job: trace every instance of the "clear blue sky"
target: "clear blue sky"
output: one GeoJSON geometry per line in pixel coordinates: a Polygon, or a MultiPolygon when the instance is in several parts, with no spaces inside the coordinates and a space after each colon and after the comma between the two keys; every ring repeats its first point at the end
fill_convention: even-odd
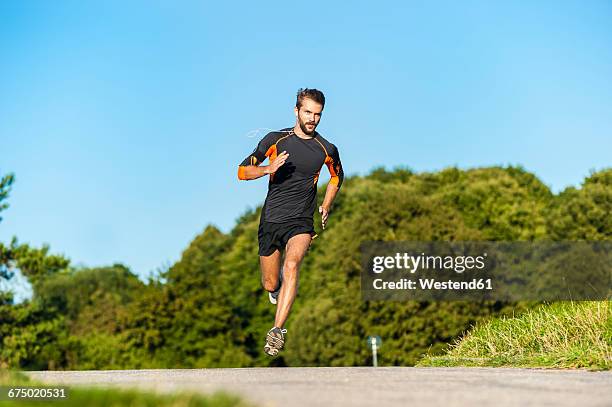
{"type": "Polygon", "coordinates": [[[377,166],[407,166],[417,171],[432,171],[455,165],[462,167],[521,164],[557,192],[569,185],[578,185],[590,170],[612,165],[612,1],[322,2],[237,2],[3,1],[0,7],[0,174],[15,172],[17,180],[0,224],[0,240],[7,242],[13,234],[34,245],[49,243],[53,252],[66,254],[75,264],[94,266],[123,262],[140,275],[178,259],[186,245],[211,222],[227,232],[246,209],[264,202],[267,181],[237,182],[236,166],[254,147],[257,140],[246,135],[256,128],[278,128],[293,125],[294,94],[299,87],[318,87],[326,93],[328,102],[318,131],[338,146],[347,174],[364,174],[377,166]]]}

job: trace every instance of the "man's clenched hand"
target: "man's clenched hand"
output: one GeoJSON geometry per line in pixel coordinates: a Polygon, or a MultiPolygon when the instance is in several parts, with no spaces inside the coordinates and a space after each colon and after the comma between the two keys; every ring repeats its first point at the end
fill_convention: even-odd
{"type": "Polygon", "coordinates": [[[324,206],[320,206],[319,208],[319,212],[322,216],[322,228],[325,229],[325,228],[329,214],[329,210],[325,207],[324,206]]]}
{"type": "Polygon", "coordinates": [[[272,161],[270,163],[266,168],[265,173],[270,174],[274,174],[285,162],[289,156],[289,154],[285,151],[281,153],[272,161]]]}

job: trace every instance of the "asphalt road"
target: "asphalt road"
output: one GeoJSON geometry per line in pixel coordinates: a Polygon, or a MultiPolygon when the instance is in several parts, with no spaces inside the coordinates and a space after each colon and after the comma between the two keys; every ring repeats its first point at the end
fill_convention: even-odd
{"type": "Polygon", "coordinates": [[[525,406],[612,406],[612,372],[593,372],[573,370],[551,370],[496,368],[453,368],[365,367],[331,368],[263,368],[215,369],[135,370],[96,371],[48,371],[24,372],[34,379],[55,384],[137,387],[165,392],[186,390],[206,393],[223,390],[240,395],[262,407],[267,406],[366,406],[370,407],[395,406],[525,406]]]}

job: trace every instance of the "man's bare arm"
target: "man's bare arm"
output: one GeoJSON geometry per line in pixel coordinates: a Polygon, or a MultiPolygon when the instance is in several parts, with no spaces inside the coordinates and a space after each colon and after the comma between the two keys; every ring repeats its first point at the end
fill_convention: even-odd
{"type": "Polygon", "coordinates": [[[339,187],[335,184],[330,182],[327,187],[324,199],[322,204],[319,208],[319,212],[321,213],[322,217],[322,228],[325,229],[331,206],[335,198],[338,191],[339,191],[339,187]]]}
{"type": "Polygon", "coordinates": [[[322,205],[322,207],[328,211],[330,210],[333,202],[339,189],[336,184],[334,184],[330,182],[327,186],[326,191],[322,205]]]}
{"type": "Polygon", "coordinates": [[[250,165],[248,166],[240,166],[238,172],[238,178],[241,180],[251,180],[259,178],[265,175],[269,174],[269,166],[262,166],[250,165]]]}
{"type": "Polygon", "coordinates": [[[326,158],[325,163],[329,170],[331,177],[330,181],[328,184],[323,202],[319,209],[322,216],[322,228],[325,229],[331,207],[338,191],[343,183],[344,175],[338,151],[336,147],[332,145],[331,155],[326,158]]]}

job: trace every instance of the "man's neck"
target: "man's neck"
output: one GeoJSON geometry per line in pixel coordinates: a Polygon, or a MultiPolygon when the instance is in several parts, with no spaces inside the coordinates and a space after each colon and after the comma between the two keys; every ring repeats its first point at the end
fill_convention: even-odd
{"type": "Polygon", "coordinates": [[[310,139],[314,138],[316,133],[315,134],[314,130],[312,135],[308,135],[303,132],[299,125],[300,124],[296,124],[293,129],[293,132],[299,137],[303,139],[310,139]]]}

